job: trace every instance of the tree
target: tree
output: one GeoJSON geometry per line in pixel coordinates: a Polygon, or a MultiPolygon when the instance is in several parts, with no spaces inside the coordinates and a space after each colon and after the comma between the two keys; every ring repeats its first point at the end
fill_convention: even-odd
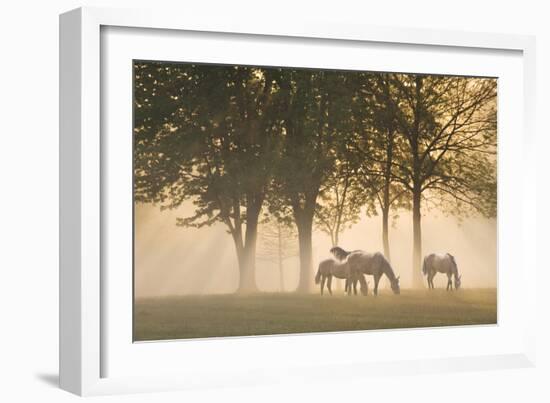
{"type": "Polygon", "coordinates": [[[313,284],[312,255],[312,233],[318,198],[323,185],[334,169],[336,158],[335,142],[343,132],[343,127],[349,118],[351,94],[348,90],[346,74],[339,72],[312,70],[281,70],[278,82],[280,87],[282,136],[281,154],[276,171],[274,187],[276,196],[271,201],[270,210],[277,213],[280,219],[287,220],[291,217],[297,228],[300,251],[300,275],[298,291],[307,292],[311,290],[313,284]]]}
{"type": "Polygon", "coordinates": [[[298,256],[298,241],[296,232],[292,226],[286,225],[278,221],[271,220],[261,224],[260,229],[258,255],[258,259],[276,263],[279,271],[280,291],[284,291],[284,261],[290,258],[298,256]]]}
{"type": "Polygon", "coordinates": [[[256,291],[255,262],[258,220],[271,176],[270,168],[275,157],[273,143],[277,135],[272,123],[270,110],[274,92],[273,84],[268,72],[256,68],[148,62],[136,62],[134,66],[135,90],[134,155],[135,201],[155,203],[164,208],[177,208],[187,201],[195,205],[194,215],[178,219],[177,225],[200,228],[220,222],[225,224],[234,241],[240,272],[238,292],[256,291]]]}
{"type": "MultiPolygon", "coordinates": [[[[389,226],[390,210],[409,207],[405,189],[394,177],[394,162],[401,158],[397,144],[400,140],[397,131],[393,104],[387,101],[391,97],[397,96],[392,91],[387,79],[387,74],[379,73],[362,73],[359,77],[360,96],[357,105],[354,109],[357,135],[353,142],[353,155],[359,162],[356,173],[359,181],[364,189],[363,202],[367,207],[367,215],[376,214],[376,203],[382,214],[382,237],[384,253],[387,259],[391,260],[389,237],[389,226]]],[[[348,158],[352,158],[351,154],[348,158]]]]}
{"type": "Polygon", "coordinates": [[[432,200],[441,207],[457,212],[466,207],[471,211],[489,217],[496,215],[496,79],[437,76],[426,76],[410,74],[391,74],[388,80],[398,96],[389,96],[383,99],[393,108],[399,132],[406,141],[402,142],[404,160],[391,162],[396,169],[392,175],[412,194],[413,226],[413,283],[416,287],[422,284],[420,269],[421,257],[421,210],[422,200],[432,200]]]}
{"type": "Polygon", "coordinates": [[[337,161],[335,170],[328,176],[322,189],[320,190],[319,201],[316,209],[315,220],[317,227],[330,236],[331,240],[332,246],[339,246],[339,235],[347,228],[358,222],[361,210],[362,202],[361,198],[363,189],[360,188],[353,169],[350,163],[346,161],[337,161]]]}

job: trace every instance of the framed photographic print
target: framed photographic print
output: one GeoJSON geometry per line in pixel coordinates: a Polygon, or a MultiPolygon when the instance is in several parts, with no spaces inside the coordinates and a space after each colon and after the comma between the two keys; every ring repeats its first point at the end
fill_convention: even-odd
{"type": "Polygon", "coordinates": [[[526,36],[380,28],[311,21],[282,26],[235,19],[219,20],[143,11],[85,8],[61,15],[60,268],[60,386],[77,394],[99,394],[290,381],[298,374],[318,380],[336,372],[341,379],[350,374],[392,373],[529,366],[534,361],[534,285],[527,279],[534,273],[534,212],[525,207],[533,201],[533,179],[510,163],[519,156],[527,161],[533,153],[534,39],[526,36]]]}

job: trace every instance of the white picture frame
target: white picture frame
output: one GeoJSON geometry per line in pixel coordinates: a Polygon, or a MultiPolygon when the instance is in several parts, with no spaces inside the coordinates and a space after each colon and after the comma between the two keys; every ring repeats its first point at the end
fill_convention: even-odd
{"type": "MultiPolygon", "coordinates": [[[[102,93],[109,92],[102,80],[103,68],[102,29],[155,29],[164,32],[216,33],[218,37],[238,35],[273,41],[304,41],[303,46],[311,46],[311,41],[332,41],[330,46],[337,48],[347,43],[431,47],[435,49],[465,49],[481,55],[495,51],[514,52],[522,70],[519,104],[522,108],[520,123],[521,138],[511,139],[504,151],[509,150],[512,141],[519,142],[523,160],[527,161],[534,155],[535,45],[533,36],[372,27],[303,19],[300,23],[258,22],[236,18],[216,19],[147,10],[122,10],[98,8],[81,8],[61,15],[60,20],[60,384],[62,388],[80,395],[90,395],[222,386],[239,386],[277,382],[292,382],[297,376],[320,380],[330,374],[341,379],[380,373],[395,374],[533,366],[535,361],[535,283],[524,281],[517,291],[521,296],[523,313],[521,322],[513,320],[496,327],[479,329],[478,333],[459,328],[443,330],[467,339],[498,337],[505,341],[492,351],[459,349],[448,355],[412,355],[399,359],[393,357],[380,361],[358,357],[350,361],[317,362],[307,353],[308,345],[319,341],[319,335],[243,338],[237,339],[175,343],[160,342],[143,352],[132,349],[131,340],[118,341],[111,334],[119,332],[108,319],[112,312],[104,279],[108,278],[104,229],[113,216],[102,213],[106,197],[104,193],[111,169],[104,147],[112,144],[100,134],[109,130],[102,93]],[[107,361],[128,361],[132,366],[132,355],[141,353],[139,360],[163,360],[163,354],[172,354],[178,349],[188,353],[186,362],[165,362],[168,369],[162,373],[134,373],[122,365],[115,372],[107,367],[107,361]],[[236,364],[209,369],[213,354],[224,356],[226,361],[236,357],[244,349],[250,349],[252,358],[236,364]],[[290,360],[276,360],[281,343],[303,353],[290,360]],[[261,373],[253,360],[258,356],[265,357],[261,373]]],[[[517,259],[523,250],[521,263],[524,276],[535,274],[535,210],[527,207],[534,205],[535,177],[523,175],[515,205],[523,208],[511,225],[505,224],[499,208],[499,242],[521,234],[521,248],[512,259],[517,259]]],[[[360,343],[364,331],[341,334],[323,335],[323,343],[360,343]]],[[[431,329],[387,333],[390,343],[407,336],[407,343],[430,335],[431,329]]],[[[506,180],[509,170],[498,169],[506,180]]],[[[502,313],[499,298],[499,319],[502,313]]]]}

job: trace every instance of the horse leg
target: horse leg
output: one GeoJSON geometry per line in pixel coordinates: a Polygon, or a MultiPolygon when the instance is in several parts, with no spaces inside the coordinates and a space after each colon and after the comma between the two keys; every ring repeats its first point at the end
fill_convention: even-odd
{"type": "Polygon", "coordinates": [[[357,278],[353,280],[353,290],[355,297],[357,294],[357,284],[358,280],[357,278]]]}
{"type": "Polygon", "coordinates": [[[378,294],[378,289],[379,281],[381,277],[382,276],[378,274],[374,276],[374,295],[377,296],[378,294]]]}
{"type": "Polygon", "coordinates": [[[428,281],[429,289],[434,289],[434,286],[433,281],[434,275],[431,273],[429,273],[428,276],[428,281]]]}
{"type": "Polygon", "coordinates": [[[349,297],[351,295],[351,291],[353,287],[353,276],[350,275],[346,280],[346,291],[349,297]]]}
{"type": "Polygon", "coordinates": [[[326,277],[323,275],[322,275],[320,288],[321,290],[321,297],[323,294],[324,288],[326,277]]]}
{"type": "Polygon", "coordinates": [[[332,295],[331,285],[332,281],[332,276],[328,276],[327,283],[327,288],[329,292],[330,295],[332,295]]]}
{"type": "Polygon", "coordinates": [[[452,289],[452,283],[451,276],[448,276],[447,291],[450,289],[451,291],[452,289]]]}
{"type": "Polygon", "coordinates": [[[360,283],[360,286],[361,294],[365,296],[368,295],[368,286],[366,282],[365,277],[362,273],[358,278],[360,283]]]}

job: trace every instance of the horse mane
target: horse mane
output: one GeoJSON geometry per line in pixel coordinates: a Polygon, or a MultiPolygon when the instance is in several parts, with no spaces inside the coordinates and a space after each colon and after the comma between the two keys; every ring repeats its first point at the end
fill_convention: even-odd
{"type": "Polygon", "coordinates": [[[360,250],[348,251],[347,251],[340,247],[336,246],[330,249],[330,252],[337,260],[342,261],[346,259],[349,255],[355,252],[360,252],[360,250]]]}
{"type": "Polygon", "coordinates": [[[390,263],[382,253],[376,251],[375,256],[376,258],[381,261],[381,265],[384,269],[383,271],[390,280],[391,281],[395,281],[397,278],[390,263]]]}
{"type": "Polygon", "coordinates": [[[454,256],[449,253],[446,254],[450,257],[450,258],[453,264],[454,268],[454,273],[458,275],[458,267],[454,256]]]}

